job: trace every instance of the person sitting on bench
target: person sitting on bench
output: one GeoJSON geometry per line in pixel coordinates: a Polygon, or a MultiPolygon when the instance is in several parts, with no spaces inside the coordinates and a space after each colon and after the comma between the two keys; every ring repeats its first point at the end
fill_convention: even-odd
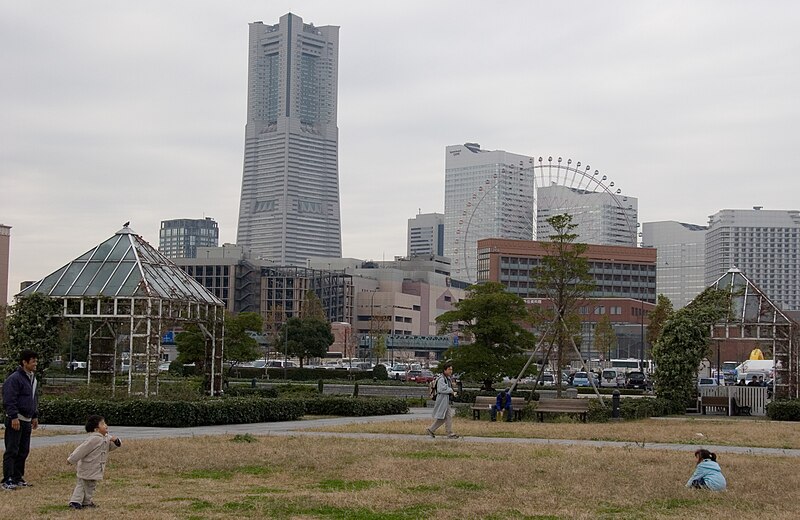
{"type": "Polygon", "coordinates": [[[496,402],[491,409],[491,421],[496,421],[498,411],[505,412],[507,422],[512,422],[513,418],[512,402],[511,397],[507,390],[504,389],[497,395],[496,402]]]}

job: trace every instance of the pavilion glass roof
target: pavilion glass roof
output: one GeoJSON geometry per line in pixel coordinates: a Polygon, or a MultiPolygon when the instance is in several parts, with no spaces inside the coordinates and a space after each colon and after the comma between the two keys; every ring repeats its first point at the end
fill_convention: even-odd
{"type": "Polygon", "coordinates": [[[746,275],[736,268],[732,268],[711,285],[716,289],[722,290],[731,293],[731,321],[749,324],[788,324],[793,321],[761,291],[746,275]]]}
{"type": "Polygon", "coordinates": [[[42,293],[52,297],[128,297],[157,298],[220,305],[224,303],[126,226],[112,237],[22,291],[20,296],[36,293],[42,293]]]}

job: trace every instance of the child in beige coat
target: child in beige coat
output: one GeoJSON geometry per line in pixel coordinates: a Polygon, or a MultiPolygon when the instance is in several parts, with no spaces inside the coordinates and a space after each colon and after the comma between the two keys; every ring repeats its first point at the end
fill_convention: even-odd
{"type": "Polygon", "coordinates": [[[77,482],[68,506],[74,509],[81,509],[85,507],[96,507],[92,500],[98,481],[102,480],[107,459],[108,453],[121,445],[120,438],[108,435],[108,427],[103,417],[98,415],[92,415],[87,418],[86,430],[89,434],[88,438],[74,450],[67,460],[71,464],[77,464],[77,482]]]}

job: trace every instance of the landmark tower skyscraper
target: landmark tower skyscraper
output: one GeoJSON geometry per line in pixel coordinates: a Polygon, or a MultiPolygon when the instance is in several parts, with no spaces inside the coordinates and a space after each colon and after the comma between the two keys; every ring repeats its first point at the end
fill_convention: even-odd
{"type": "Polygon", "coordinates": [[[298,16],[288,13],[273,27],[259,22],[250,23],[249,36],[248,97],[243,176],[236,244],[249,249],[255,257],[283,264],[304,264],[307,258],[323,256],[341,257],[341,239],[338,164],[337,89],[338,67],[338,27],[307,24],[298,16]]]}

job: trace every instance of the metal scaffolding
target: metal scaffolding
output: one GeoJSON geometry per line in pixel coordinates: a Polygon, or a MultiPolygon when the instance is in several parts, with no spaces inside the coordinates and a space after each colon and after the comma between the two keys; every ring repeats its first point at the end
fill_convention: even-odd
{"type": "Polygon", "coordinates": [[[118,373],[127,379],[127,394],[149,397],[158,394],[158,366],[161,360],[161,338],[170,330],[190,324],[196,325],[202,332],[206,341],[204,370],[206,390],[211,396],[222,393],[222,368],[224,344],[224,303],[132,231],[127,224],[113,236],[61,268],[23,290],[18,296],[40,293],[62,302],[62,318],[89,320],[90,329],[88,341],[89,350],[87,382],[106,384],[114,395],[118,373]]]}

